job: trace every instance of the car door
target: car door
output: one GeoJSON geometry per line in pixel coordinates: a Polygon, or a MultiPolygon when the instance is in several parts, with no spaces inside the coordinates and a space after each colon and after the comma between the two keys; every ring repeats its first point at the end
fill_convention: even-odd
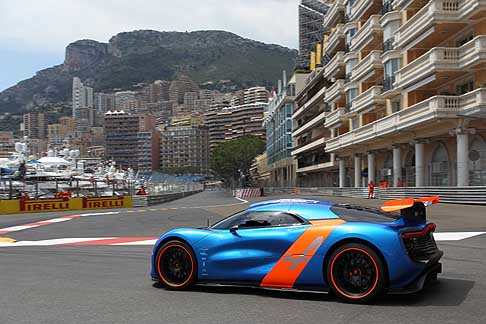
{"type": "Polygon", "coordinates": [[[198,243],[201,261],[199,272],[201,281],[212,281],[238,283],[259,283],[308,226],[307,222],[296,216],[288,213],[277,211],[246,211],[229,218],[213,226],[211,234],[198,243]]]}

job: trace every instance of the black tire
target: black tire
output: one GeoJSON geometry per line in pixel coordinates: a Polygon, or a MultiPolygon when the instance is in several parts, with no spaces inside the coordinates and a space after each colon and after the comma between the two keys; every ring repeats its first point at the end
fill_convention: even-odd
{"type": "Polygon", "coordinates": [[[350,243],[341,246],[333,251],[326,265],[326,277],[331,291],[342,300],[349,303],[368,303],[382,294],[385,288],[386,278],[386,274],[383,261],[380,257],[374,250],[367,246],[359,243],[350,243]]]}
{"type": "Polygon", "coordinates": [[[156,259],[156,271],[159,278],[159,281],[165,288],[173,290],[186,290],[190,288],[195,284],[197,277],[197,260],[191,247],[182,241],[175,240],[171,240],[162,245],[157,254],[156,259]]]}

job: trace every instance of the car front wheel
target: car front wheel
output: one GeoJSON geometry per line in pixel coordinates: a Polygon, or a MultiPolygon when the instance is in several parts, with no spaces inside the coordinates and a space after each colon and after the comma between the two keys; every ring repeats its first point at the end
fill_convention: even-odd
{"type": "Polygon", "coordinates": [[[196,258],[190,246],[183,242],[175,240],[165,243],[159,250],[156,257],[157,273],[161,283],[167,288],[175,290],[184,290],[193,286],[196,280],[197,268],[196,258]]]}

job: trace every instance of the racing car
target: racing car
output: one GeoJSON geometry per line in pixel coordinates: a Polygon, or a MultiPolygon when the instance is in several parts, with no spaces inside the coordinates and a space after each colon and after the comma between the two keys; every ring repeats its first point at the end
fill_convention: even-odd
{"type": "Polygon", "coordinates": [[[347,303],[368,303],[384,293],[410,293],[420,291],[428,281],[437,279],[437,274],[442,271],[440,259],[444,253],[438,249],[433,236],[436,225],[426,221],[426,206],[440,202],[438,196],[416,199],[412,198],[388,201],[379,209],[312,199],[278,199],[259,202],[208,227],[196,229],[175,229],[161,236],[153,248],[151,278],[167,288],[174,290],[186,290],[197,284],[211,284],[260,287],[265,288],[331,292],[347,303]]]}

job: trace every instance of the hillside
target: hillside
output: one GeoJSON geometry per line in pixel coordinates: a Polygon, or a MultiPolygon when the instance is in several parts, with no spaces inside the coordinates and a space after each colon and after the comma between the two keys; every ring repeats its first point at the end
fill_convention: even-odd
{"type": "Polygon", "coordinates": [[[65,59],[63,64],[39,71],[34,77],[20,82],[15,86],[0,93],[0,112],[17,112],[48,107],[59,102],[69,100],[71,95],[71,83],[74,76],[80,77],[86,84],[94,87],[95,91],[109,90],[116,88],[125,89],[136,83],[158,80],[173,80],[178,72],[183,71],[199,83],[204,83],[209,81],[230,80],[240,88],[257,85],[273,86],[283,70],[291,71],[298,51],[280,46],[253,41],[225,31],[163,32],[148,30],[121,33],[111,38],[107,44],[91,40],[80,40],[67,45],[65,59]]]}

